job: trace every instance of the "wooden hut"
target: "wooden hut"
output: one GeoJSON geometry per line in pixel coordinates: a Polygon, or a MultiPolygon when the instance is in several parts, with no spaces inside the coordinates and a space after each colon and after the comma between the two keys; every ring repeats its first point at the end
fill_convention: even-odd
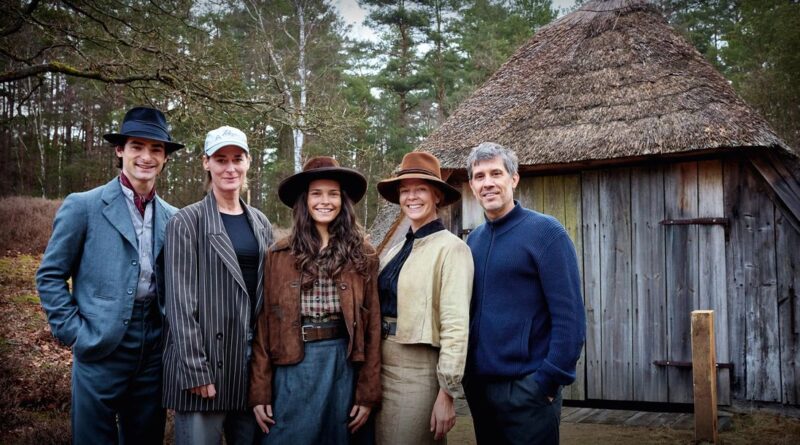
{"type": "MultiPolygon", "coordinates": [[[[668,23],[654,6],[644,1],[593,1],[540,30],[416,149],[434,153],[441,160],[450,183],[463,189],[464,199],[443,215],[452,232],[464,234],[484,221],[482,213],[467,184],[465,160],[471,148],[483,141],[494,141],[514,149],[519,155],[521,180],[515,196],[526,206],[558,217],[574,240],[582,270],[587,323],[587,339],[577,381],[564,394],[569,399],[687,403],[692,401],[690,310],[714,309],[720,403],[742,400],[800,404],[800,171],[797,156],[734,92],[727,81],[668,23]]],[[[371,233],[383,249],[400,239],[408,227],[394,206],[383,209],[371,233]]]]}

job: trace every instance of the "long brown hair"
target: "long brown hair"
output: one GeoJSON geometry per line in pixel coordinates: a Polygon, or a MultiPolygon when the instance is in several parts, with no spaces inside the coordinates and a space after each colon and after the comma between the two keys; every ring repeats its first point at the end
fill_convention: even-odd
{"type": "Polygon", "coordinates": [[[307,201],[308,191],[302,192],[298,197],[293,207],[293,227],[289,240],[292,253],[295,258],[297,268],[305,274],[313,276],[323,273],[330,277],[336,277],[349,265],[363,277],[368,277],[368,256],[364,250],[364,231],[356,219],[353,202],[342,188],[340,212],[328,227],[329,239],[327,248],[320,251],[322,241],[314,221],[309,212],[307,201]]]}

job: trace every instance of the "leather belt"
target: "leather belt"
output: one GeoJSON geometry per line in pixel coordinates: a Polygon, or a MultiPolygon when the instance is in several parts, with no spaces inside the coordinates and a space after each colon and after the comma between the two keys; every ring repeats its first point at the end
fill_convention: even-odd
{"type": "Polygon", "coordinates": [[[396,335],[397,327],[397,323],[395,320],[391,320],[383,319],[382,322],[382,338],[386,339],[389,335],[396,335]]]}
{"type": "Polygon", "coordinates": [[[314,323],[305,324],[301,328],[302,341],[306,342],[310,342],[322,340],[346,337],[348,334],[343,322],[337,321],[338,322],[314,323]]]}

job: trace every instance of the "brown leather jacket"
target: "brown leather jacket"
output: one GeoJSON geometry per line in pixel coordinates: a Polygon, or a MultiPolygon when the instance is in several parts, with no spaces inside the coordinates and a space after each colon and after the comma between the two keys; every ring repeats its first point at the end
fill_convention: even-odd
{"type": "MultiPolygon", "coordinates": [[[[264,283],[264,303],[258,317],[251,364],[249,406],[272,404],[273,365],[291,365],[301,362],[304,357],[304,346],[301,335],[301,317],[300,308],[301,276],[295,265],[295,260],[290,250],[288,240],[284,238],[273,245],[269,250],[265,264],[264,283]]],[[[348,360],[357,365],[358,375],[354,404],[373,407],[379,404],[381,399],[380,372],[380,351],[381,333],[380,310],[377,286],[378,258],[373,248],[365,243],[365,250],[370,254],[369,275],[366,279],[352,269],[347,269],[335,280],[340,294],[342,312],[349,335],[348,360]]]]}

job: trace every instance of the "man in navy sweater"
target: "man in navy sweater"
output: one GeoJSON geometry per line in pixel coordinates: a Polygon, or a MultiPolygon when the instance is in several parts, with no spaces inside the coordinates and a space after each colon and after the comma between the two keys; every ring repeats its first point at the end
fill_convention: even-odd
{"type": "Polygon", "coordinates": [[[559,440],[559,422],[561,406],[561,387],[575,381],[575,369],[585,338],[585,317],[581,291],[581,282],[574,247],[564,228],[555,218],[525,208],[513,199],[513,191],[519,181],[517,156],[513,152],[497,144],[485,142],[474,148],[466,162],[471,189],[485,211],[486,222],[475,229],[469,236],[467,242],[472,252],[475,267],[467,363],[464,385],[473,420],[478,444],[557,444],[559,440]]]}

